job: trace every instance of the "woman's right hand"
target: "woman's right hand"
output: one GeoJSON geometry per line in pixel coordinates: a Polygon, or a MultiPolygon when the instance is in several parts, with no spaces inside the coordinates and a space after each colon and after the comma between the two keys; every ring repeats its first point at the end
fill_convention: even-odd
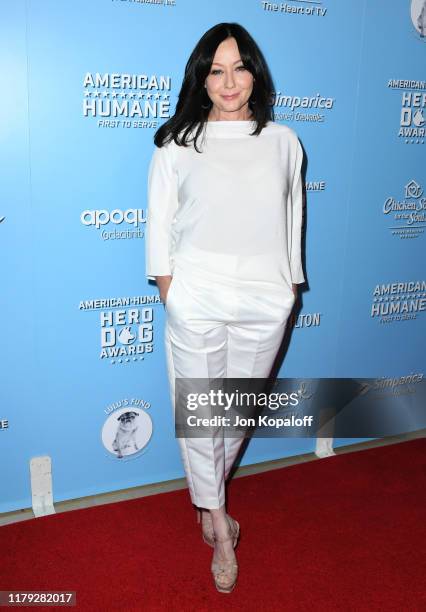
{"type": "Polygon", "coordinates": [[[168,275],[166,276],[159,276],[155,277],[158,288],[159,288],[160,298],[163,303],[163,305],[166,305],[167,300],[167,296],[172,279],[172,275],[168,275]]]}

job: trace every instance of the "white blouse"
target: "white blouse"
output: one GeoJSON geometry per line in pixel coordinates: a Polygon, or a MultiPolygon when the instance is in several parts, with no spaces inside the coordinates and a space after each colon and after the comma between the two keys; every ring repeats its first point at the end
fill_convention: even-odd
{"type": "Polygon", "coordinates": [[[148,207],[146,219],[146,276],[150,279],[164,275],[172,275],[175,263],[188,245],[216,257],[215,261],[230,261],[230,273],[243,278],[275,281],[284,279],[288,284],[304,282],[301,257],[302,193],[301,167],[303,152],[296,133],[289,127],[269,121],[258,136],[251,136],[255,121],[206,121],[204,131],[197,141],[201,154],[195,150],[191,142],[189,147],[179,146],[173,141],[160,148],[155,147],[148,171],[148,207]]]}

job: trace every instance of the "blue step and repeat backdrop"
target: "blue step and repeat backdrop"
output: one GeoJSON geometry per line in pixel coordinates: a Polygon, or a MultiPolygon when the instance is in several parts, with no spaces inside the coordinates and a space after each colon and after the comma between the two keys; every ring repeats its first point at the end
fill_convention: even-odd
{"type": "MultiPolygon", "coordinates": [[[[0,39],[2,84],[0,194],[1,295],[0,512],[31,506],[29,460],[45,454],[52,458],[54,502],[181,477],[183,473],[172,418],[163,345],[164,312],[155,285],[146,280],[144,266],[147,171],[156,130],[173,112],[187,59],[199,37],[216,22],[235,21],[247,28],[263,50],[275,81],[274,118],[297,131],[306,154],[306,236],[304,268],[308,282],[293,321],[289,346],[279,373],[280,377],[376,377],[381,382],[393,377],[396,393],[406,380],[421,381],[425,364],[426,88],[426,2],[422,0],[335,0],[266,2],[259,0],[73,0],[19,0],[1,3],[0,39]],[[121,415],[130,411],[139,415],[137,446],[123,455],[116,435],[121,415]]],[[[313,451],[315,439],[252,439],[242,461],[246,464],[313,451]]],[[[336,447],[356,440],[335,439],[336,447]]]]}

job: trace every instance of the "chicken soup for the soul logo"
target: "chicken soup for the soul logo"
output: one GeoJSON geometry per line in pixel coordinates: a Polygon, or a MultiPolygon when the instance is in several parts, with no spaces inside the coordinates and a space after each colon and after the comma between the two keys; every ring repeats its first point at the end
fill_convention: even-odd
{"type": "Polygon", "coordinates": [[[383,205],[383,214],[390,219],[389,229],[392,235],[397,236],[404,239],[409,238],[416,238],[423,234],[426,226],[426,198],[422,186],[413,179],[404,186],[403,199],[398,199],[391,196],[387,197],[383,205]]]}
{"type": "Polygon", "coordinates": [[[371,317],[377,319],[382,323],[388,323],[416,319],[419,314],[425,312],[426,308],[426,281],[422,280],[413,281],[398,282],[376,285],[373,290],[373,297],[371,309],[371,317]]]}
{"type": "Polygon", "coordinates": [[[144,360],[145,356],[153,353],[154,343],[154,305],[162,303],[158,294],[127,297],[82,300],[79,304],[80,311],[97,312],[100,336],[99,356],[101,360],[109,362],[113,365],[122,364],[128,364],[144,360]]]}
{"type": "Polygon", "coordinates": [[[170,117],[170,103],[171,79],[170,75],[144,74],[110,73],[93,73],[87,72],[83,78],[83,117],[96,120],[98,127],[115,129],[138,128],[154,128],[159,127],[159,121],[170,117]]]}

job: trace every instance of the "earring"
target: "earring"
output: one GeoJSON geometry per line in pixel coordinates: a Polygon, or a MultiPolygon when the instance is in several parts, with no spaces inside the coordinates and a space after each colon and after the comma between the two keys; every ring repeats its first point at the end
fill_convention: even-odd
{"type": "MultiPolygon", "coordinates": [[[[205,109],[209,109],[211,106],[211,101],[209,98],[209,101],[207,105],[202,104],[201,107],[201,108],[205,109]]],[[[204,87],[206,90],[206,86],[204,83],[204,87]]]]}
{"type": "MultiPolygon", "coordinates": [[[[251,98],[253,99],[249,99],[249,102],[253,104],[256,104],[256,99],[254,98],[255,99],[251,98]]],[[[257,79],[253,78],[253,82],[257,81],[255,80],[257,79]]]]}

